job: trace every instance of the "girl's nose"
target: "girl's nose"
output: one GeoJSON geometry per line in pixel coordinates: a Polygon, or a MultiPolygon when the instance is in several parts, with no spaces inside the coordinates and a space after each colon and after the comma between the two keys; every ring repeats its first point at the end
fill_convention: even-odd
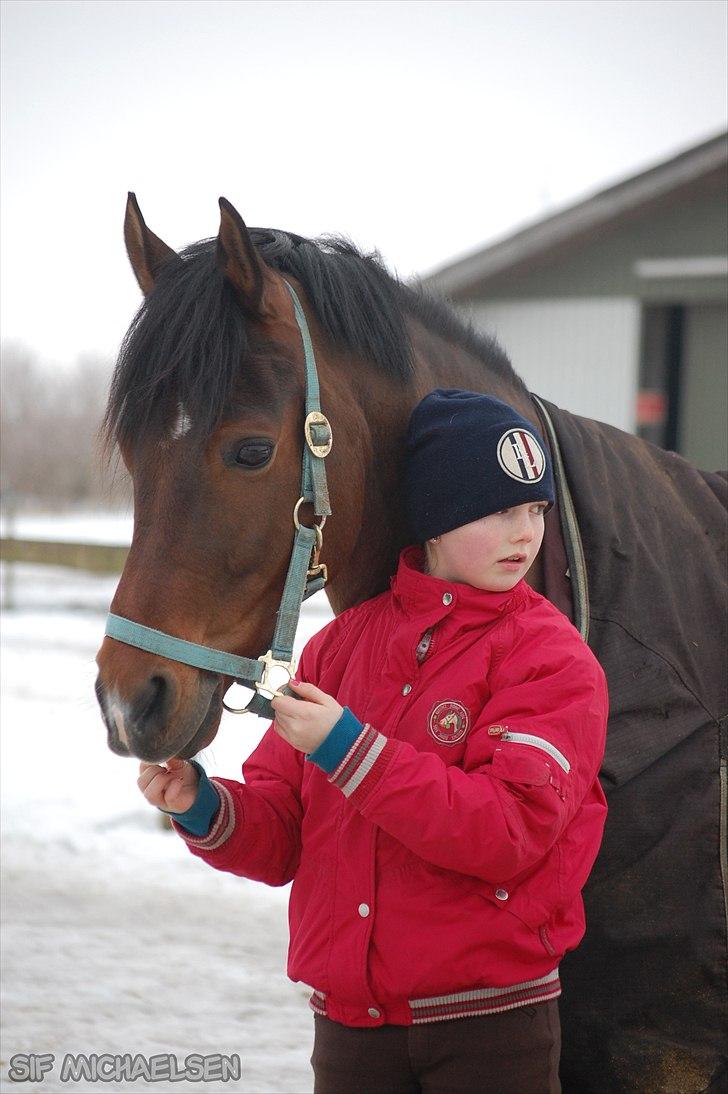
{"type": "Polygon", "coordinates": [[[528,514],[519,519],[514,530],[512,537],[514,541],[520,541],[529,542],[533,540],[534,536],[534,530],[528,514]]]}

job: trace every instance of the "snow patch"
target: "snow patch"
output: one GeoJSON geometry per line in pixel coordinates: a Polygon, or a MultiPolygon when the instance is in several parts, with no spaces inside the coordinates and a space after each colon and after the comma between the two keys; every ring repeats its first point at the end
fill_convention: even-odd
{"type": "MultiPolygon", "coordinates": [[[[160,814],[146,805],[136,786],[137,763],[111,754],[94,694],[95,663],[115,580],[30,566],[14,566],[14,608],[3,613],[0,764],[3,834],[3,1039],[0,1090],[18,1089],[7,1081],[10,1058],[17,1053],[54,1053],[58,1071],[66,1053],[174,1053],[181,1060],[190,1053],[241,1055],[241,1081],[204,1085],[208,1094],[259,1094],[310,1091],[313,1024],[307,1001],[309,989],[285,978],[288,888],[274,889],[215,871],[191,856],[160,814]]],[[[241,764],[257,744],[268,724],[250,715],[225,715],[217,738],[202,757],[204,766],[216,774],[239,779],[241,764]]],[[[320,593],[305,604],[296,651],[332,617],[326,597],[320,593]]],[[[104,1084],[118,1093],[150,1088],[157,1094],[179,1093],[179,1082],[104,1084]]],[[[55,1090],[50,1074],[43,1083],[23,1082],[26,1094],[55,1090]]],[[[64,1084],[63,1090],[96,1093],[99,1088],[83,1081],[64,1084]]]]}

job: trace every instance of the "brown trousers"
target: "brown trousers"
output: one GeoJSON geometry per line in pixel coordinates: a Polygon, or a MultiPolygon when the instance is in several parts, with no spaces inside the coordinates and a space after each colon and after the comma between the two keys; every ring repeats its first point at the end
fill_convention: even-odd
{"type": "Polygon", "coordinates": [[[315,1077],[314,1094],[560,1094],[561,1088],[558,1074],[561,1038],[557,999],[494,1014],[448,1020],[412,1026],[385,1025],[377,1028],[348,1027],[316,1015],[314,1048],[311,1061],[315,1077]]]}

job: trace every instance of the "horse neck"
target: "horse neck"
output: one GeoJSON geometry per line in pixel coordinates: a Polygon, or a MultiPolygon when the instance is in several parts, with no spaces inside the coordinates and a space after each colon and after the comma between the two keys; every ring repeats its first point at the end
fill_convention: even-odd
{"type": "Polygon", "coordinates": [[[415,352],[415,386],[418,393],[412,405],[430,391],[438,387],[448,387],[481,392],[497,397],[508,403],[536,424],[533,405],[528,392],[516,378],[512,379],[503,375],[484,357],[477,357],[460,346],[450,343],[417,325],[413,328],[411,336],[415,352]]]}
{"type": "Polygon", "coordinates": [[[400,489],[400,475],[404,452],[404,440],[411,411],[424,395],[438,387],[451,387],[484,392],[505,400],[535,422],[533,404],[516,382],[509,382],[485,361],[417,326],[411,332],[414,354],[414,372],[409,384],[397,384],[365,364],[353,369],[350,360],[337,362],[328,383],[323,384],[324,400],[333,383],[339,392],[345,382],[349,404],[339,415],[356,424],[347,439],[345,459],[336,467],[336,477],[332,479],[332,517],[326,527],[325,561],[329,560],[331,576],[326,592],[335,614],[385,590],[396,568],[399,551],[410,542],[400,489]]]}

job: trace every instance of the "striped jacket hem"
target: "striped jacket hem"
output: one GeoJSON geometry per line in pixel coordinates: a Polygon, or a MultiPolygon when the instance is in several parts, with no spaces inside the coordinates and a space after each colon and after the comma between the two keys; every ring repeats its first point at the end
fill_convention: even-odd
{"type": "MultiPolygon", "coordinates": [[[[491,1014],[548,1001],[556,998],[562,994],[558,968],[541,978],[504,987],[480,988],[427,998],[408,1000],[413,1025],[458,1018],[491,1014]]],[[[314,1012],[322,1016],[327,1016],[326,994],[314,989],[308,1003],[314,1012]]]]}

